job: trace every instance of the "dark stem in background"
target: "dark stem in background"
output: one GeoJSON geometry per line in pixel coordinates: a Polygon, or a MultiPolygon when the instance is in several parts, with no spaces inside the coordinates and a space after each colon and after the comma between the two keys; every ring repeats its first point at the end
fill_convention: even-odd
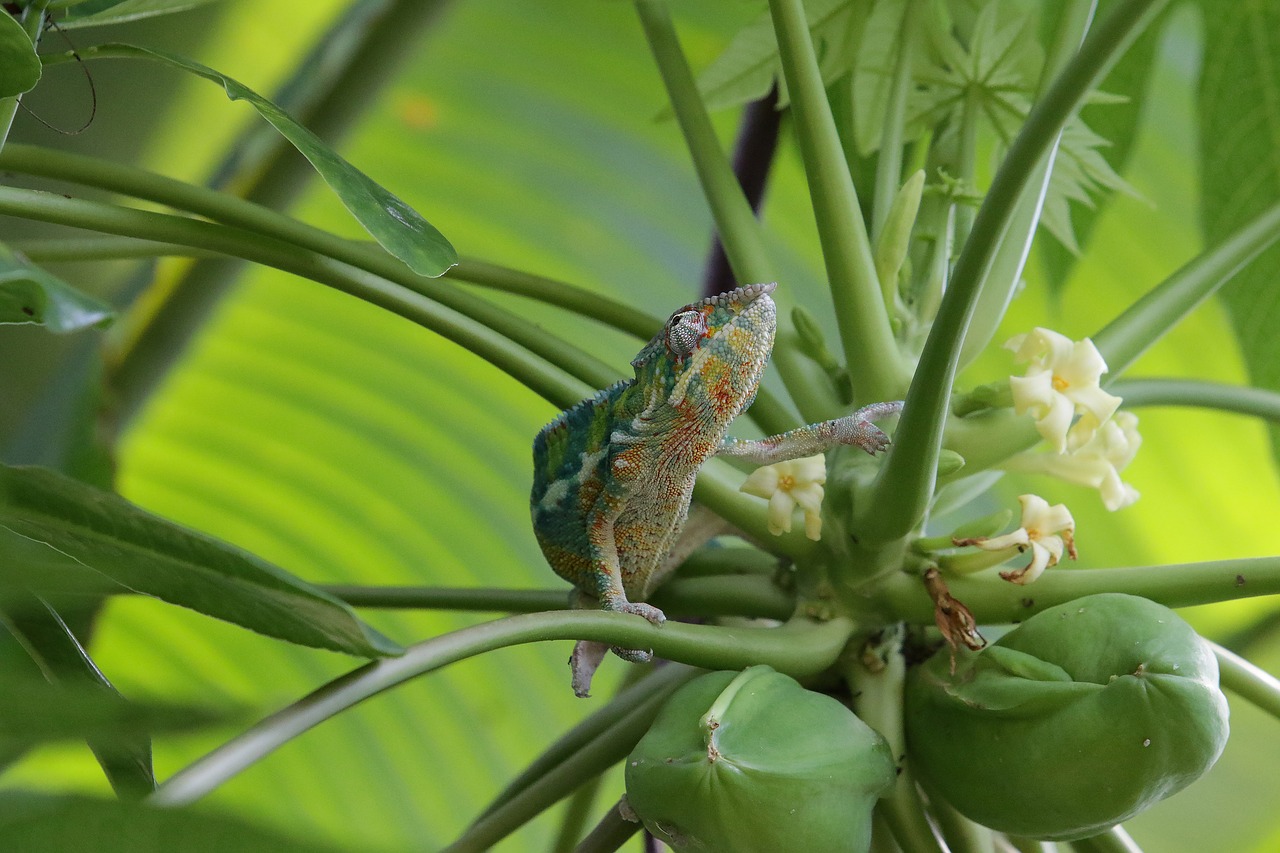
{"type": "MultiPolygon", "coordinates": [[[[294,77],[278,95],[276,100],[328,144],[336,145],[376,100],[371,96],[382,89],[402,63],[420,48],[423,31],[438,17],[448,0],[366,0],[353,6],[301,64],[294,77]],[[306,90],[317,69],[336,60],[339,64],[328,90],[317,99],[306,90]],[[352,47],[343,44],[351,29],[363,25],[362,40],[352,47]]],[[[109,369],[108,383],[116,395],[115,436],[123,432],[164,378],[243,271],[244,263],[233,258],[198,261],[183,275],[165,301],[146,322],[128,350],[109,369]]],[[[302,156],[270,128],[261,127],[243,137],[209,181],[214,188],[244,182],[236,192],[244,198],[280,211],[288,207],[314,177],[314,172],[302,156]]]]}
{"type": "MultiPolygon", "coordinates": [[[[734,149],[733,170],[753,211],[759,211],[776,150],[781,119],[777,106],[777,90],[775,86],[762,98],[749,104],[745,109],[734,149]]],[[[740,284],[752,283],[735,281],[718,234],[715,234],[704,272],[702,296],[711,296],[734,289],[740,284]]]]}

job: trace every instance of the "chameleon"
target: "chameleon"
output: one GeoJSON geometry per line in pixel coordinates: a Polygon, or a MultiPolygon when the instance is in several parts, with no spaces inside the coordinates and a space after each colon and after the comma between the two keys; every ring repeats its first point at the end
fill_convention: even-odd
{"type": "MultiPolygon", "coordinates": [[[[840,418],[806,426],[760,440],[742,440],[726,437],[731,423],[753,401],[773,346],[776,328],[775,282],[745,286],[680,307],[633,359],[634,377],[615,383],[561,413],[538,433],[533,445],[534,476],[530,502],[534,534],[551,569],[575,586],[573,604],[638,615],[660,626],[666,619],[662,611],[644,601],[676,566],[669,557],[687,520],[697,471],[713,455],[737,457],[761,465],[816,454],[840,445],[858,446],[873,455],[889,447],[889,438],[871,421],[900,412],[902,402],[876,403],[840,418]]],[[[588,696],[592,676],[608,650],[604,643],[579,641],[571,658],[573,689],[578,696],[588,696]]],[[[615,654],[633,663],[651,660],[652,650],[613,648],[615,654]]]]}

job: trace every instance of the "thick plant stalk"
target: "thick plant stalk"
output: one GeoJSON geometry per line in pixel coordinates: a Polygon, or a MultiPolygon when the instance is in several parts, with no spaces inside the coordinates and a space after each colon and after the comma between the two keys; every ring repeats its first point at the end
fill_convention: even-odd
{"type": "Polygon", "coordinates": [[[782,68],[791,99],[791,107],[806,173],[843,350],[857,400],[864,403],[898,398],[908,377],[900,359],[881,296],[870,240],[825,90],[801,0],[770,0],[782,68]]]}

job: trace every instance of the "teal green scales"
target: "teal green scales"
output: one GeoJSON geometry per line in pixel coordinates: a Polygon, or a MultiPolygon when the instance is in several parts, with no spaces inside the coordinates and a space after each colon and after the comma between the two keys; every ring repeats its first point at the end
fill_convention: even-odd
{"type": "MultiPolygon", "coordinates": [[[[889,438],[870,421],[901,411],[901,402],[872,404],[851,415],[757,441],[726,439],[730,423],[752,402],[773,345],[777,318],[770,284],[751,284],[680,308],[633,360],[634,378],[616,383],[562,413],[539,433],[533,445],[534,469],[531,510],[535,535],[552,569],[576,586],[579,606],[593,606],[638,615],[660,625],[666,617],[644,600],[675,566],[668,558],[686,522],[696,473],[709,456],[721,454],[766,464],[818,453],[839,445],[856,445],[873,454],[887,447],[889,438]]],[[[579,642],[572,658],[574,692],[587,696],[591,677],[607,649],[602,643],[579,642]]],[[[631,661],[649,660],[650,651],[614,648],[616,654],[631,661]]]]}

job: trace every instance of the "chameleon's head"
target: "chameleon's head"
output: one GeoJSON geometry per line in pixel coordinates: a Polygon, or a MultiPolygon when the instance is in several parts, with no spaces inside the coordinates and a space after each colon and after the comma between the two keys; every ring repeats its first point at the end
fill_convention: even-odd
{"type": "Polygon", "coordinates": [[[753,399],[773,345],[776,326],[776,308],[769,295],[776,287],[775,283],[749,285],[687,305],[672,314],[662,329],[638,355],[633,363],[638,381],[669,390],[667,405],[687,410],[701,418],[726,425],[753,399]]]}

